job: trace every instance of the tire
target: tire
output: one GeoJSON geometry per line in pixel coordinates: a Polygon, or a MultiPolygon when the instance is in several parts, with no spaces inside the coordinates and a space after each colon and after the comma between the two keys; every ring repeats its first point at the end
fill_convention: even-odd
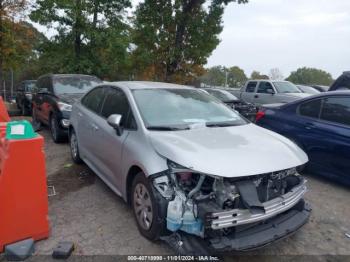
{"type": "Polygon", "coordinates": [[[75,132],[73,128],[71,132],[70,131],[70,136],[69,140],[70,142],[70,146],[71,156],[74,163],[79,164],[83,163],[82,159],[80,157],[78,143],[77,137],[75,132]]]}
{"type": "Polygon", "coordinates": [[[51,135],[52,138],[55,143],[58,143],[66,141],[66,135],[62,129],[59,125],[58,121],[55,115],[56,114],[52,114],[50,118],[49,123],[51,135]]]}
{"type": "Polygon", "coordinates": [[[138,229],[143,236],[148,239],[152,241],[159,239],[159,237],[167,234],[166,225],[166,218],[167,202],[165,205],[163,198],[158,194],[155,195],[149,182],[145,176],[142,172],[137,174],[133,181],[132,185],[131,194],[131,203],[134,215],[138,229]],[[142,219],[146,208],[147,216],[148,219],[142,219]],[[141,207],[143,203],[144,208],[141,207]],[[152,218],[150,220],[150,213],[152,218]],[[148,226],[146,225],[148,220],[148,226]]]}

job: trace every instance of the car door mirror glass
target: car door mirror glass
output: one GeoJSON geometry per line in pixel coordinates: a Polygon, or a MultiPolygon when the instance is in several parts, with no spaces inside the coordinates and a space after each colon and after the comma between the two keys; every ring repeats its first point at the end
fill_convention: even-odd
{"type": "Polygon", "coordinates": [[[274,90],[270,88],[269,88],[265,91],[269,94],[275,94],[274,90]]]}
{"type": "Polygon", "coordinates": [[[107,119],[107,123],[116,130],[118,136],[120,136],[122,133],[122,129],[121,125],[122,115],[116,114],[111,114],[107,119]]]}

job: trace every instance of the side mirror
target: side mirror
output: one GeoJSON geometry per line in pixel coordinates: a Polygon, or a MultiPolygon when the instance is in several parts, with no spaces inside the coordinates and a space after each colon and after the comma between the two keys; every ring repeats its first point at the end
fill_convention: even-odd
{"type": "Polygon", "coordinates": [[[274,90],[270,88],[266,90],[268,94],[273,94],[271,95],[275,94],[274,90]]]}
{"type": "Polygon", "coordinates": [[[107,123],[116,130],[118,136],[120,136],[122,134],[123,130],[121,126],[122,115],[116,114],[111,114],[107,119],[107,123]]]}

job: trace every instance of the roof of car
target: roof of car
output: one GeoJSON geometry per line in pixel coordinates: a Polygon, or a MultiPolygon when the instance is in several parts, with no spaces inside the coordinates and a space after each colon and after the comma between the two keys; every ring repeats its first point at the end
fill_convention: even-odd
{"type": "Polygon", "coordinates": [[[122,81],[118,82],[114,82],[108,83],[119,87],[121,87],[126,88],[134,90],[135,89],[175,89],[181,88],[186,89],[194,89],[194,87],[169,83],[160,82],[144,81],[122,81]]]}
{"type": "Polygon", "coordinates": [[[309,96],[302,99],[297,100],[289,103],[286,103],[280,107],[287,108],[290,106],[302,103],[316,98],[320,98],[330,96],[341,96],[345,95],[350,96],[350,89],[348,92],[347,90],[343,91],[339,91],[335,90],[336,91],[321,92],[321,93],[309,96]]]}

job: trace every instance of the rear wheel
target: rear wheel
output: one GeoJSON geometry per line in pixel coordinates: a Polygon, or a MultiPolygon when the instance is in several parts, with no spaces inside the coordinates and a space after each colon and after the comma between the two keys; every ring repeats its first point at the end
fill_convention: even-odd
{"type": "Polygon", "coordinates": [[[71,155],[72,159],[75,163],[80,164],[83,162],[81,158],[80,157],[78,143],[77,137],[75,132],[73,128],[72,131],[70,133],[70,145],[71,155]]]}
{"type": "Polygon", "coordinates": [[[164,210],[160,202],[153,193],[151,186],[148,180],[142,172],[136,175],[133,181],[131,193],[131,201],[134,214],[138,229],[143,236],[150,240],[156,240],[162,235],[166,234],[164,210]]]}
{"type": "Polygon", "coordinates": [[[53,114],[50,118],[50,129],[52,138],[55,143],[59,143],[65,141],[66,135],[62,129],[59,125],[58,121],[55,115],[53,114]]]}

